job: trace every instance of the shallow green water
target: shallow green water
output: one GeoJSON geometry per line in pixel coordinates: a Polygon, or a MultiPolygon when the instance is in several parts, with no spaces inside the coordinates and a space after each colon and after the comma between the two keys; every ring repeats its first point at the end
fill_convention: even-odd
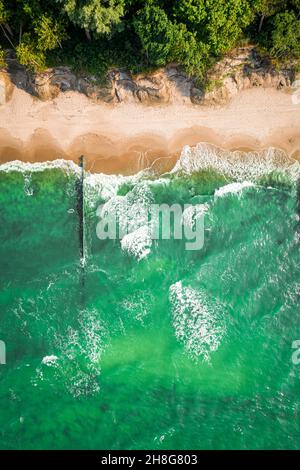
{"type": "Polygon", "coordinates": [[[85,244],[86,254],[84,276],[79,260],[78,221],[76,209],[76,174],[57,168],[51,168],[36,172],[23,166],[22,171],[0,171],[0,261],[0,339],[6,342],[8,364],[0,366],[0,448],[5,449],[219,449],[242,448],[300,448],[299,398],[300,386],[300,366],[292,363],[292,342],[300,338],[299,315],[300,283],[299,268],[300,258],[297,234],[296,193],[294,185],[278,171],[255,182],[254,186],[215,198],[214,191],[235,179],[223,173],[199,168],[190,175],[181,171],[156,180],[153,176],[125,178],[87,176],[85,191],[85,244]],[[121,204],[125,201],[207,204],[204,248],[198,251],[187,251],[183,241],[165,240],[153,242],[148,255],[141,259],[121,249],[119,240],[100,241],[96,235],[97,218],[95,211],[99,203],[121,204]]]}

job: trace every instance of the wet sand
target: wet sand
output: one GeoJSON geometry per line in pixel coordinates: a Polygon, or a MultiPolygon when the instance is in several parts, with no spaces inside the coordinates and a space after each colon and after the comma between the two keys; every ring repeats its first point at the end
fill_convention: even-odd
{"type": "Polygon", "coordinates": [[[300,104],[294,104],[289,93],[270,89],[253,89],[240,92],[226,107],[208,107],[184,104],[149,107],[136,104],[122,103],[118,105],[96,104],[80,93],[75,92],[61,93],[54,101],[42,102],[16,87],[9,102],[0,107],[0,163],[15,160],[35,162],[53,160],[58,158],[71,159],[77,163],[80,155],[85,155],[87,169],[95,172],[131,174],[152,165],[163,171],[172,167],[185,145],[193,146],[200,142],[207,142],[229,150],[258,150],[271,146],[282,149],[292,156],[300,159],[300,104]]]}

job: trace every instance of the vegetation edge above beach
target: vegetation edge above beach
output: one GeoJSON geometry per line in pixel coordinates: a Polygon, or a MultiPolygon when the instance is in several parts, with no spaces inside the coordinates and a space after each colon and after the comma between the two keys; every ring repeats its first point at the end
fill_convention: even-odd
{"type": "Polygon", "coordinates": [[[124,68],[133,74],[144,72],[152,72],[171,63],[180,63],[187,76],[192,77],[198,85],[212,86],[208,81],[208,75],[212,67],[234,48],[254,43],[259,54],[275,68],[288,67],[297,72],[300,66],[300,0],[142,0],[0,0],[0,66],[5,67],[8,50],[13,50],[18,62],[33,72],[42,72],[51,67],[68,66],[76,73],[86,73],[94,75],[99,82],[104,82],[108,71],[114,68],[120,69],[124,68]]]}

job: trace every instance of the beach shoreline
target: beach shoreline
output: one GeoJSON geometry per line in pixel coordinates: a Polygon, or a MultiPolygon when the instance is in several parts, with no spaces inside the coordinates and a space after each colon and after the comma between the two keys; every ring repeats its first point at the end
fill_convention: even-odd
{"type": "Polygon", "coordinates": [[[171,104],[163,106],[148,106],[131,103],[121,103],[117,105],[100,104],[92,101],[84,95],[74,91],[62,93],[52,101],[41,101],[15,86],[10,100],[0,107],[0,163],[16,160],[31,162],[49,161],[61,158],[78,162],[80,155],[84,155],[86,160],[86,170],[111,174],[133,174],[152,165],[158,166],[161,171],[166,171],[173,167],[185,145],[193,146],[201,142],[206,142],[227,150],[257,151],[270,147],[275,147],[285,151],[288,155],[300,160],[300,104],[294,104],[290,93],[272,89],[254,88],[240,92],[225,106],[206,106],[187,104],[171,104]]]}

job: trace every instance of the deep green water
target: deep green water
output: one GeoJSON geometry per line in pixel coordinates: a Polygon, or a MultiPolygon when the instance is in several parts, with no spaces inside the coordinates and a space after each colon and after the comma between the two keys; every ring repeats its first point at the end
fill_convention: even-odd
{"type": "Polygon", "coordinates": [[[250,159],[232,169],[230,157],[224,168],[218,156],[211,155],[213,169],[202,162],[200,147],[198,163],[187,168],[184,160],[177,172],[158,178],[148,174],[125,178],[86,175],[85,192],[85,268],[84,276],[79,260],[78,219],[76,209],[76,172],[49,165],[49,169],[23,165],[13,171],[6,166],[0,167],[0,262],[0,340],[6,341],[7,365],[0,365],[0,449],[213,449],[300,448],[300,366],[292,363],[292,342],[300,338],[299,306],[300,298],[300,261],[295,181],[299,167],[291,162],[281,165],[282,153],[278,159],[263,154],[255,166],[250,159]],[[146,204],[151,202],[207,204],[204,248],[199,251],[186,251],[183,241],[165,240],[153,242],[148,255],[141,259],[121,249],[119,240],[100,241],[96,236],[97,217],[95,212],[99,202],[122,206],[124,202],[146,204]],[[255,186],[216,197],[214,191],[232,182],[251,180],[255,186]]]}

